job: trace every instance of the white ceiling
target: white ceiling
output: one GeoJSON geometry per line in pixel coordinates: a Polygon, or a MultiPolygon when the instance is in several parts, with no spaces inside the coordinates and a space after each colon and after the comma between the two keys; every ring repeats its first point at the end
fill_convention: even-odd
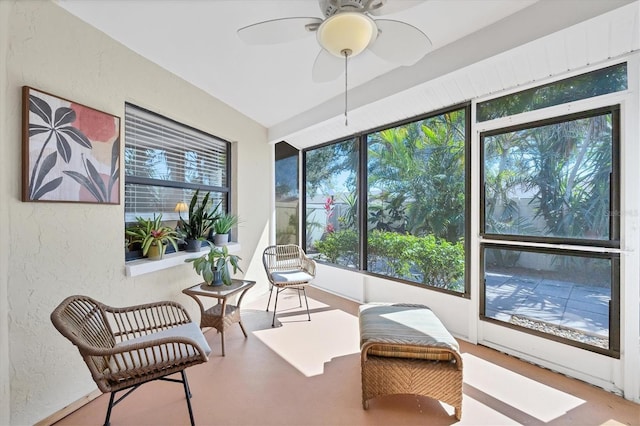
{"type": "MultiPolygon", "coordinates": [[[[386,0],[391,4],[411,7],[382,17],[407,22],[421,29],[432,41],[434,49],[413,67],[395,67],[366,52],[351,61],[349,67],[350,126],[344,127],[344,78],[328,83],[314,83],[311,78],[312,65],[320,48],[313,34],[305,38],[278,45],[250,46],[243,43],[235,33],[238,28],[269,19],[306,16],[323,17],[317,0],[127,0],[56,0],[62,7],[143,56],[214,96],[267,128],[270,141],[286,140],[299,148],[330,140],[396,120],[450,104],[441,102],[459,102],[469,99],[468,93],[478,97],[522,82],[510,82],[508,75],[503,75],[499,84],[478,90],[478,82],[456,80],[457,88],[434,86],[436,82],[468,67],[491,59],[494,63],[494,73],[503,74],[506,68],[500,68],[500,55],[524,44],[531,44],[532,54],[543,52],[548,70],[539,65],[525,77],[527,82],[568,70],[553,66],[553,50],[558,41],[551,36],[560,30],[628,4],[634,13],[620,13],[603,25],[608,29],[607,39],[611,42],[611,32],[624,32],[617,36],[624,45],[617,47],[608,45],[603,59],[638,48],[638,0],[386,0]],[[425,96],[425,89],[432,102],[414,99],[414,108],[402,109],[408,99],[425,96]],[[532,41],[548,38],[547,47],[536,46],[532,41]],[[452,90],[460,92],[446,96],[437,103],[434,98],[452,90]]],[[[520,67],[531,68],[526,51],[520,50],[520,67]]],[[[590,30],[582,30],[587,44],[590,30]]],[[[519,71],[512,65],[510,69],[516,76],[519,71]]]]}

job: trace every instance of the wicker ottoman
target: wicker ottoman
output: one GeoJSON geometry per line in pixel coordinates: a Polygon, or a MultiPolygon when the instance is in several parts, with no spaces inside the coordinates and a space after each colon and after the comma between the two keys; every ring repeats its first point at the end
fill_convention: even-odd
{"type": "Polygon", "coordinates": [[[394,394],[404,394],[421,395],[437,399],[454,407],[456,419],[460,419],[462,411],[462,370],[463,366],[458,344],[436,316],[427,306],[412,304],[382,304],[368,303],[360,306],[359,314],[361,354],[362,392],[363,408],[368,409],[368,400],[378,396],[394,394]]]}

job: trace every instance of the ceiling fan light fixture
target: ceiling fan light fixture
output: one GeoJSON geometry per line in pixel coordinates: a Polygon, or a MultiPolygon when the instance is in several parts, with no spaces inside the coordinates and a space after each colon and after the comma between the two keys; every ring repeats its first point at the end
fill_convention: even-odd
{"type": "Polygon", "coordinates": [[[372,19],[365,14],[354,12],[340,12],[324,20],[317,31],[317,39],[321,46],[327,51],[337,57],[345,57],[345,50],[351,58],[356,56],[366,49],[376,38],[378,33],[376,24],[372,19]]]}

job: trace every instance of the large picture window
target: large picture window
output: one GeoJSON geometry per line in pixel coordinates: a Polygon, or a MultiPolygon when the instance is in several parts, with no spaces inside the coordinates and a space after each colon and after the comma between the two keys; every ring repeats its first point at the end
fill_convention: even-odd
{"type": "Polygon", "coordinates": [[[359,222],[357,189],[359,164],[358,144],[356,138],[324,146],[305,152],[304,158],[305,172],[305,222],[306,226],[305,233],[306,238],[305,245],[307,253],[316,255],[318,259],[345,267],[358,269],[360,264],[360,256],[358,226],[359,222]]]}
{"type": "Polygon", "coordinates": [[[367,271],[447,290],[464,292],[465,263],[466,203],[466,110],[462,108],[367,135],[368,160],[367,167],[367,271]]]}
{"type": "Polygon", "coordinates": [[[469,105],[455,107],[378,130],[373,130],[355,138],[310,149],[304,152],[305,206],[305,250],[318,261],[358,270],[411,284],[458,294],[468,294],[467,254],[469,171],[469,105]]]}
{"type": "Polygon", "coordinates": [[[560,117],[541,124],[533,123],[516,128],[502,129],[486,133],[481,136],[483,151],[483,202],[484,212],[482,232],[486,235],[498,235],[533,241],[551,241],[618,246],[617,219],[611,212],[618,210],[617,197],[612,196],[612,181],[617,175],[617,143],[614,137],[618,119],[618,109],[613,107],[579,114],[578,116],[560,117]]]}
{"type": "Polygon", "coordinates": [[[619,222],[619,107],[612,106],[486,132],[480,135],[482,149],[481,234],[490,241],[481,245],[483,284],[481,291],[480,315],[483,319],[612,356],[619,356],[619,255],[614,251],[620,247],[619,222]]]}
{"type": "MultiPolygon", "coordinates": [[[[212,195],[210,200],[212,207],[220,204],[221,211],[227,211],[229,196],[229,184],[230,144],[218,138],[130,104],[125,104],[125,148],[124,157],[125,179],[125,226],[135,222],[136,217],[151,218],[162,213],[162,219],[170,226],[175,226],[179,216],[184,214],[179,206],[188,205],[195,191],[199,189],[201,197],[208,192],[212,195]]],[[[140,253],[127,247],[127,260],[142,257],[140,253]]]]}

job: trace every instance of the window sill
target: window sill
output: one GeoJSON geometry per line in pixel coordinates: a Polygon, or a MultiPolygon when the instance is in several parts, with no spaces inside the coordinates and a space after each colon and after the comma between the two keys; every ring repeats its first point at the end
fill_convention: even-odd
{"type": "MultiPolygon", "coordinates": [[[[154,272],[185,264],[185,260],[191,258],[200,256],[209,250],[209,247],[204,247],[198,252],[187,252],[183,251],[176,253],[165,254],[163,258],[159,260],[155,260],[141,259],[127,262],[125,266],[125,276],[132,277],[154,272]]],[[[227,246],[230,253],[235,253],[239,252],[241,247],[239,243],[235,242],[231,242],[227,246]]]]}

